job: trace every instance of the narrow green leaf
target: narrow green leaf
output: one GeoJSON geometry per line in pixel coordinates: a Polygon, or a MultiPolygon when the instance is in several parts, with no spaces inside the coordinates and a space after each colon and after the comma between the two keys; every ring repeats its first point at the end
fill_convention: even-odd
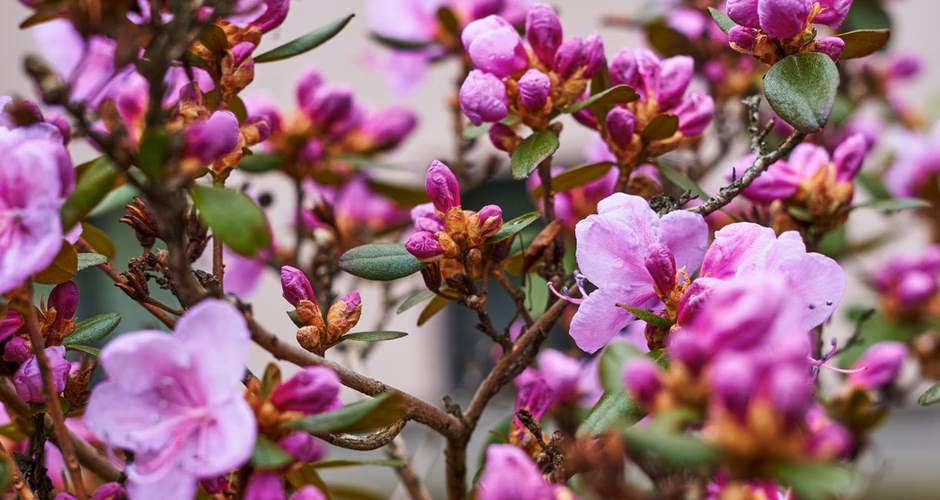
{"type": "Polygon", "coordinates": [[[633,425],[647,415],[623,390],[614,392],[605,392],[601,398],[581,424],[577,431],[577,437],[590,437],[603,434],[613,427],[624,425],[633,425]]]}
{"type": "Polygon", "coordinates": [[[380,459],[376,460],[363,460],[341,459],[332,459],[309,463],[311,467],[318,469],[339,468],[344,467],[369,465],[393,467],[403,467],[407,464],[398,460],[384,460],[380,459]]]}
{"type": "Polygon", "coordinates": [[[397,309],[396,313],[400,314],[418,304],[427,300],[437,295],[433,291],[429,290],[424,290],[415,294],[410,297],[397,309]]]}
{"type": "Polygon", "coordinates": [[[731,29],[738,25],[733,21],[725,14],[712,7],[708,7],[707,10],[709,14],[720,29],[727,34],[728,34],[731,29]]]}
{"type": "Polygon", "coordinates": [[[616,392],[625,390],[623,379],[623,371],[626,363],[630,358],[642,355],[634,345],[624,342],[611,342],[605,349],[600,358],[598,365],[600,382],[605,392],[616,392]]]}
{"type": "Polygon", "coordinates": [[[215,237],[219,237],[230,249],[243,256],[252,257],[259,249],[271,246],[271,233],[266,219],[262,211],[253,200],[243,193],[222,187],[197,184],[192,187],[190,192],[195,206],[203,222],[211,228],[215,237]]]}
{"type": "Polygon", "coordinates": [[[924,406],[929,406],[940,402],[940,382],[937,382],[929,388],[919,397],[917,401],[919,405],[924,406]]]}
{"type": "Polygon", "coordinates": [[[435,296],[422,311],[417,321],[417,326],[422,326],[434,316],[452,302],[454,302],[438,295],[435,296]]]}
{"type": "MultiPolygon", "coordinates": [[[[557,194],[588,184],[605,176],[607,173],[615,164],[611,162],[600,162],[596,163],[579,166],[564,172],[552,178],[552,191],[557,194]]],[[[543,189],[540,183],[531,193],[532,198],[537,200],[542,198],[543,194],[543,189]]]]}
{"type": "Polygon", "coordinates": [[[341,31],[349,22],[354,16],[354,14],[349,14],[317,29],[303,36],[253,58],[256,63],[261,63],[277,61],[290,58],[314,49],[329,40],[341,31]]]}
{"type": "Polygon", "coordinates": [[[398,331],[371,331],[367,332],[359,332],[347,334],[342,336],[342,340],[348,340],[370,342],[384,341],[397,339],[408,335],[407,333],[398,331]]]}
{"type": "Polygon", "coordinates": [[[229,48],[229,44],[227,36],[222,28],[218,25],[212,24],[207,27],[205,32],[200,41],[206,48],[218,55],[222,53],[224,50],[229,48]]]}
{"type": "Polygon", "coordinates": [[[815,133],[826,125],[834,105],[838,86],[840,81],[838,70],[834,62],[826,54],[815,52],[791,55],[773,65],[764,78],[764,90],[768,101],[778,116],[796,129],[804,133],[815,133]]]}
{"type": "Polygon", "coordinates": [[[360,432],[389,426],[404,417],[407,404],[403,396],[399,393],[384,393],[370,400],[352,404],[337,410],[297,419],[287,423],[285,427],[291,430],[313,433],[326,431],[337,432],[360,432]]]}
{"type": "Polygon", "coordinates": [[[875,200],[852,206],[852,210],[862,208],[871,209],[886,212],[895,212],[923,208],[931,204],[925,200],[914,198],[899,198],[897,199],[891,199],[875,200]]]}
{"type": "Polygon", "coordinates": [[[661,175],[678,187],[686,191],[690,191],[702,199],[708,199],[709,197],[707,193],[696,183],[683,173],[670,166],[667,165],[660,161],[655,164],[661,175]]]}
{"type": "Polygon", "coordinates": [[[238,166],[238,169],[245,172],[257,174],[277,170],[284,160],[281,156],[276,154],[255,153],[251,155],[244,156],[238,166]]]}
{"type": "Polygon", "coordinates": [[[77,183],[75,189],[67,199],[61,210],[62,228],[71,228],[86,217],[104,198],[114,187],[120,173],[114,168],[106,157],[101,157],[88,163],[77,183]]]}
{"type": "Polygon", "coordinates": [[[74,246],[63,240],[59,252],[51,264],[44,270],[32,276],[33,281],[40,284],[57,285],[68,281],[75,277],[78,270],[78,256],[74,246]]]}
{"type": "Polygon", "coordinates": [[[551,156],[559,147],[559,141],[557,136],[550,130],[541,130],[530,135],[521,142],[514,150],[511,157],[511,170],[513,177],[517,180],[524,180],[547,158],[551,156]]]}
{"type": "Polygon", "coordinates": [[[101,340],[117,328],[122,318],[119,313],[112,312],[98,315],[75,324],[75,328],[74,332],[62,340],[62,345],[68,346],[81,344],[82,345],[101,340]]]}
{"type": "Polygon", "coordinates": [[[23,30],[62,17],[63,13],[59,12],[49,12],[39,11],[20,23],[19,29],[23,30]]]}
{"type": "Polygon", "coordinates": [[[858,30],[836,35],[836,37],[841,38],[845,43],[844,49],[839,58],[840,60],[844,60],[865,57],[875,53],[886,47],[890,40],[891,32],[887,29],[880,30],[858,30]]]}
{"type": "Polygon", "coordinates": [[[422,262],[409,253],[403,244],[391,243],[379,243],[359,246],[344,253],[340,258],[339,265],[341,269],[355,276],[366,279],[378,281],[390,281],[402,278],[415,273],[426,267],[427,263],[422,262]]]}
{"type": "Polygon", "coordinates": [[[774,476],[783,485],[791,487],[802,500],[820,500],[840,497],[851,489],[854,482],[853,473],[847,466],[829,463],[801,463],[797,464],[785,464],[777,466],[774,476]]]}
{"type": "Polygon", "coordinates": [[[659,458],[671,464],[690,467],[715,463],[721,456],[721,449],[703,441],[697,437],[680,432],[670,432],[660,429],[640,429],[633,427],[626,429],[623,433],[624,440],[630,448],[639,448],[645,451],[653,453],[659,458]]]}
{"type": "Polygon", "coordinates": [[[291,320],[298,328],[302,328],[306,325],[301,321],[297,315],[296,310],[289,310],[291,311],[287,311],[287,314],[291,320]]]}
{"type": "Polygon", "coordinates": [[[616,104],[623,104],[633,102],[639,99],[639,96],[634,89],[626,85],[617,85],[587,98],[573,103],[563,109],[562,113],[574,113],[590,106],[602,106],[600,105],[612,106],[616,104]]]}
{"type": "Polygon", "coordinates": [[[416,51],[423,50],[431,46],[431,42],[412,40],[400,39],[382,36],[376,33],[371,33],[370,38],[379,43],[390,48],[402,51],[416,51]]]}
{"type": "MultiPolygon", "coordinates": [[[[602,94],[610,88],[610,80],[609,69],[606,61],[603,61],[599,70],[592,78],[590,84],[590,96],[602,94]]],[[[612,107],[609,106],[593,106],[589,109],[597,122],[598,129],[604,131],[606,117],[612,107]]]]}
{"type": "Polygon", "coordinates": [[[66,351],[71,351],[82,352],[96,357],[100,357],[100,351],[99,349],[84,345],[75,344],[66,346],[66,351]]]}
{"type": "Polygon", "coordinates": [[[269,469],[276,469],[292,463],[294,459],[290,454],[268,438],[258,433],[253,451],[249,461],[250,465],[256,468],[269,469]]]}
{"type": "Polygon", "coordinates": [[[877,175],[867,172],[860,172],[856,177],[857,182],[869,193],[874,200],[887,200],[892,198],[891,194],[877,175]]]}
{"type": "Polygon", "coordinates": [[[629,311],[637,317],[637,319],[641,320],[657,328],[671,328],[672,324],[670,321],[663,317],[649,311],[640,308],[618,303],[616,305],[629,311]]]}
{"type": "Polygon", "coordinates": [[[164,174],[166,161],[169,153],[170,137],[169,133],[165,130],[161,129],[148,129],[144,131],[140,141],[137,158],[138,167],[148,176],[154,179],[162,179],[164,174]]]}
{"type": "Polygon", "coordinates": [[[116,255],[116,248],[110,238],[101,230],[87,223],[82,222],[82,232],[81,239],[85,241],[91,248],[96,253],[103,255],[109,260],[114,259],[116,255]]]}
{"type": "MultiPolygon", "coordinates": [[[[87,218],[91,218],[98,217],[105,214],[116,215],[109,213],[113,211],[121,210],[132,201],[133,197],[141,195],[137,188],[129,184],[124,184],[107,193],[105,197],[87,214],[87,218]]],[[[141,180],[144,176],[140,174],[141,180]]]]}
{"type": "Polygon", "coordinates": [[[280,369],[276,363],[271,362],[266,367],[261,381],[262,383],[261,391],[264,396],[269,396],[277,386],[281,385],[282,377],[280,369]]]}
{"type": "Polygon", "coordinates": [[[463,129],[463,138],[467,140],[471,140],[476,139],[483,136],[487,134],[490,124],[488,123],[484,123],[480,125],[472,125],[472,124],[463,129]]]}
{"type": "Polygon", "coordinates": [[[91,267],[107,263],[108,259],[106,256],[95,253],[79,253],[77,256],[77,271],[81,271],[91,267]]]}
{"type": "Polygon", "coordinates": [[[645,126],[641,134],[641,138],[647,143],[671,138],[678,130],[679,124],[678,116],[665,114],[657,116],[645,126]]]}
{"type": "Polygon", "coordinates": [[[504,223],[498,232],[486,240],[485,244],[491,244],[500,242],[516,234],[537,220],[541,215],[541,211],[534,211],[513,219],[504,223]]]}
{"type": "Polygon", "coordinates": [[[695,51],[692,43],[687,36],[662,22],[658,22],[651,25],[646,28],[647,38],[650,45],[652,47],[664,57],[671,57],[681,55],[692,55],[695,51]]]}
{"type": "Polygon", "coordinates": [[[243,101],[239,96],[235,95],[229,99],[227,105],[227,109],[233,113],[236,117],[239,124],[243,124],[248,117],[247,109],[243,101]]]}

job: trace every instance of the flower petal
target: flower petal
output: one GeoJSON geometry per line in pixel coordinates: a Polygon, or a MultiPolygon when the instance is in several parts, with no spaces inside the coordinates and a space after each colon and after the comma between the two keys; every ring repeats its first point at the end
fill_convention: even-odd
{"type": "Polygon", "coordinates": [[[218,476],[237,468],[249,459],[253,450],[257,433],[257,426],[254,414],[247,402],[239,395],[226,402],[218,404],[211,409],[213,419],[199,428],[187,442],[179,457],[181,469],[201,478],[218,476]]]}
{"type": "Polygon", "coordinates": [[[642,197],[616,193],[598,203],[598,214],[590,216],[576,224],[576,237],[578,244],[576,252],[578,264],[581,271],[591,282],[601,288],[610,284],[627,284],[634,285],[647,284],[652,289],[652,280],[642,260],[632,257],[638,255],[644,255],[647,248],[656,241],[654,237],[652,227],[660,221],[642,197]]]}
{"type": "Polygon", "coordinates": [[[625,309],[616,305],[620,303],[646,309],[660,305],[652,286],[628,287],[618,284],[610,284],[591,293],[579,307],[572,320],[569,333],[579,348],[589,353],[594,353],[606,344],[634,319],[634,315],[625,309]]]}
{"type": "Polygon", "coordinates": [[[762,250],[775,239],[775,234],[772,229],[752,223],[734,223],[723,228],[715,233],[715,238],[705,255],[701,270],[701,276],[722,279],[729,279],[733,277],[740,267],[756,259],[762,250]]]}
{"type": "Polygon", "coordinates": [[[242,314],[230,303],[216,299],[207,299],[193,306],[177,323],[173,336],[185,344],[188,350],[199,362],[195,364],[195,369],[199,374],[204,389],[210,398],[227,399],[232,387],[238,383],[244,374],[250,341],[250,334],[242,314]]]}

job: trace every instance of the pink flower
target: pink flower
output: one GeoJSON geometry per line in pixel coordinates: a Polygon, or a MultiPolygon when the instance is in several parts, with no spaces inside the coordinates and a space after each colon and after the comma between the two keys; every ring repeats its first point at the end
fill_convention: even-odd
{"type": "Polygon", "coordinates": [[[437,212],[444,214],[452,208],[460,206],[460,191],[456,177],[446,165],[439,161],[434,160],[428,170],[426,177],[426,190],[437,212]]]}
{"type": "Polygon", "coordinates": [[[244,390],[239,383],[244,373],[251,336],[240,313],[229,303],[214,299],[207,299],[192,307],[178,322],[172,335],[157,331],[141,331],[122,335],[107,345],[101,352],[101,363],[108,376],[92,393],[85,415],[87,427],[108,445],[133,451],[136,457],[135,463],[128,469],[128,494],[136,499],[190,498],[195,495],[198,479],[214,478],[238,467],[250,458],[257,432],[254,414],[242,395],[244,390]]]}
{"type": "Polygon", "coordinates": [[[520,99],[524,108],[530,111],[537,111],[542,109],[546,104],[550,89],[551,83],[549,77],[537,69],[533,68],[528,70],[518,81],[518,88],[520,95],[520,99]]]}
{"type": "Polygon", "coordinates": [[[239,125],[238,120],[232,112],[223,110],[214,112],[207,120],[191,124],[185,131],[186,145],[184,149],[184,154],[195,157],[203,164],[209,164],[224,155],[231,152],[239,145],[239,125]]]}
{"type": "Polygon", "coordinates": [[[459,93],[459,103],[464,113],[474,125],[480,125],[484,122],[497,122],[508,116],[508,98],[505,86],[501,80],[495,75],[478,70],[472,70],[461,86],[459,93]]]}
{"type": "Polygon", "coordinates": [[[554,61],[555,54],[562,41],[562,26],[553,8],[545,4],[533,4],[528,10],[526,17],[526,23],[525,36],[537,57],[545,64],[551,66],[554,61]]]}
{"type": "Polygon", "coordinates": [[[486,466],[479,482],[478,500],[535,500],[554,499],[557,490],[567,490],[563,487],[550,485],[543,480],[540,470],[532,460],[522,449],[508,445],[490,445],[486,451],[486,466]]]}
{"type": "Polygon", "coordinates": [[[38,123],[30,126],[13,129],[0,128],[0,293],[6,293],[22,284],[30,276],[45,269],[54,259],[62,245],[63,235],[59,210],[75,185],[75,174],[69,154],[64,145],[59,129],[47,123],[38,123]]]}
{"type": "Polygon", "coordinates": [[[908,354],[908,348],[903,342],[883,341],[872,345],[852,366],[853,370],[865,367],[868,369],[849,374],[846,382],[850,385],[874,390],[888,385],[894,380],[908,354]]]}
{"type": "Polygon", "coordinates": [[[938,290],[938,276],[940,276],[940,245],[932,245],[925,250],[921,256],[914,258],[902,255],[893,258],[884,266],[877,271],[874,277],[874,284],[877,291],[884,296],[896,300],[899,305],[906,309],[915,309],[926,305],[938,290]]]}
{"type": "Polygon", "coordinates": [[[528,66],[528,56],[519,34],[515,30],[508,22],[497,16],[490,16],[471,23],[465,28],[461,36],[465,48],[474,64],[481,70],[502,78],[523,70],[528,66]]]}
{"type": "Polygon", "coordinates": [[[340,383],[339,378],[331,368],[314,366],[305,368],[276,388],[271,395],[271,401],[279,410],[300,412],[309,415],[331,411],[343,406],[338,397],[340,383]]]}
{"type": "Polygon", "coordinates": [[[290,266],[282,266],[281,271],[281,280],[283,295],[286,300],[292,305],[296,307],[301,301],[306,300],[315,303],[315,298],[311,285],[305,275],[300,270],[290,266]]]}
{"type": "MultiPolygon", "coordinates": [[[[24,401],[43,402],[43,383],[38,361],[36,357],[32,356],[18,368],[13,377],[13,381],[18,397],[24,401]]],[[[55,394],[61,393],[65,389],[71,367],[71,363],[64,358],[66,348],[62,346],[47,347],[44,352],[50,362],[55,394]]]]}

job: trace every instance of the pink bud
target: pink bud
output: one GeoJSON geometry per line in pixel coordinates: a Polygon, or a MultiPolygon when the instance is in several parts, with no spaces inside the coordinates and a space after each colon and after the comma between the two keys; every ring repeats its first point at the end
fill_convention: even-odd
{"type": "Polygon", "coordinates": [[[581,37],[575,36],[564,41],[559,47],[555,54],[554,69],[563,79],[568,79],[579,69],[586,65],[587,59],[586,57],[584,43],[581,37]]]}
{"type": "MultiPolygon", "coordinates": [[[[18,397],[24,401],[31,402],[43,402],[43,384],[37,359],[34,355],[21,365],[14,375],[13,380],[18,397]]],[[[61,393],[65,388],[71,365],[64,357],[66,348],[62,346],[55,346],[44,349],[45,355],[49,358],[54,384],[54,392],[61,393]]]]}
{"type": "Polygon", "coordinates": [[[607,130],[610,137],[620,149],[625,150],[632,143],[635,130],[635,117],[632,112],[622,107],[614,107],[608,114],[605,121],[607,130]]]}
{"type": "Polygon", "coordinates": [[[292,456],[299,462],[306,463],[315,462],[321,460],[326,452],[325,447],[315,438],[311,434],[304,432],[294,432],[279,440],[278,445],[292,456]]]}
{"type": "Polygon", "coordinates": [[[55,308],[56,314],[55,326],[60,327],[63,319],[71,319],[74,315],[77,309],[79,300],[79,291],[77,286],[73,281],[69,281],[56,286],[50,293],[47,306],[49,308],[55,308]]]}
{"type": "Polygon", "coordinates": [[[833,162],[836,167],[838,182],[850,182],[855,176],[861,168],[867,149],[868,144],[864,136],[860,134],[855,134],[846,140],[835,149],[833,156],[833,162]]]}
{"type": "Polygon", "coordinates": [[[488,238],[497,232],[501,228],[502,220],[502,213],[501,208],[495,205],[486,205],[478,213],[482,231],[481,236],[484,238],[488,238]]]}
{"type": "Polygon", "coordinates": [[[758,6],[759,0],[728,0],[726,10],[729,17],[737,24],[746,27],[756,29],[760,29],[760,19],[758,13],[758,6]]]}
{"type": "Polygon", "coordinates": [[[540,110],[545,107],[550,90],[551,84],[550,79],[543,73],[537,69],[532,69],[528,70],[518,81],[518,88],[522,104],[524,108],[530,111],[535,111],[540,110]]]}
{"type": "Polygon", "coordinates": [[[708,83],[713,86],[718,86],[725,82],[726,78],[726,72],[724,66],[720,61],[712,60],[706,62],[703,69],[704,76],[708,83]]]}
{"type": "Polygon", "coordinates": [[[603,42],[600,34],[595,32],[591,34],[585,39],[584,46],[586,69],[583,76],[588,79],[592,78],[601,68],[605,62],[605,58],[603,42]]]}
{"type": "Polygon", "coordinates": [[[881,388],[891,383],[898,373],[908,354],[908,348],[903,342],[883,341],[872,345],[852,366],[853,371],[867,366],[867,370],[849,374],[847,380],[847,384],[873,390],[881,388]]]}
{"type": "Polygon", "coordinates": [[[660,294],[666,294],[674,288],[677,282],[675,257],[670,249],[660,243],[653,243],[647,250],[645,258],[645,266],[653,279],[654,283],[660,294]]]}
{"type": "Polygon", "coordinates": [[[270,401],[281,411],[295,411],[310,415],[331,411],[343,406],[338,397],[340,382],[339,377],[332,369],[321,366],[311,366],[305,368],[273,390],[270,401]]]}
{"type": "Polygon", "coordinates": [[[461,41],[465,50],[469,52],[471,46],[474,41],[482,35],[502,28],[513,27],[504,19],[496,15],[489,15],[489,16],[473,21],[466,26],[461,33],[461,41]]]}
{"type": "Polygon", "coordinates": [[[562,41],[562,26],[553,8],[545,4],[534,4],[529,7],[526,17],[525,35],[535,54],[543,63],[550,67],[553,65],[555,54],[562,41]]]}
{"type": "Polygon", "coordinates": [[[902,55],[893,57],[889,67],[888,73],[893,79],[900,80],[905,80],[913,77],[919,74],[922,69],[922,61],[919,57],[912,55],[902,55]]]}
{"type": "Polygon", "coordinates": [[[289,10],[290,0],[264,0],[267,8],[262,16],[250,23],[259,28],[263,33],[267,33],[280,26],[286,18],[289,10]]]}
{"type": "Polygon", "coordinates": [[[842,458],[848,458],[853,446],[854,440],[851,433],[845,427],[835,422],[829,421],[824,425],[810,434],[808,440],[807,447],[810,455],[821,459],[842,458]]]}
{"type": "Polygon", "coordinates": [[[253,43],[245,41],[237,44],[231,48],[235,67],[239,66],[242,62],[252,54],[256,47],[253,43]]]}
{"type": "Polygon", "coordinates": [[[185,131],[186,143],[184,154],[193,157],[198,158],[201,163],[207,164],[232,151],[239,145],[239,123],[235,115],[231,111],[223,110],[214,112],[207,120],[191,124],[185,131]]]}
{"type": "Polygon", "coordinates": [[[358,292],[350,292],[345,295],[341,300],[344,304],[346,306],[346,310],[351,313],[361,306],[362,303],[360,295],[358,292]]]}
{"type": "Polygon", "coordinates": [[[676,56],[663,60],[660,65],[659,72],[660,82],[656,97],[660,107],[660,112],[666,112],[680,103],[691,81],[694,71],[694,61],[692,57],[686,56],[676,56]]]}
{"type": "Polygon", "coordinates": [[[10,362],[19,363],[23,363],[29,359],[32,355],[32,352],[26,340],[22,337],[17,336],[9,340],[4,346],[3,359],[10,362]]]}
{"type": "Polygon", "coordinates": [[[511,27],[504,27],[480,35],[471,43],[468,53],[471,59],[479,69],[493,74],[500,78],[506,77],[523,70],[528,66],[528,55],[518,33],[511,27]]]}
{"type": "Polygon", "coordinates": [[[258,143],[263,142],[270,136],[271,130],[271,123],[267,117],[261,116],[248,116],[242,125],[248,126],[252,126],[256,128],[258,132],[259,139],[258,143]]]}
{"type": "Polygon", "coordinates": [[[296,88],[296,98],[299,109],[308,109],[311,105],[315,90],[323,84],[323,78],[317,69],[312,67],[305,70],[298,80],[296,88]]]}
{"type": "Polygon", "coordinates": [[[643,356],[639,356],[628,360],[624,368],[623,378],[626,388],[641,405],[651,405],[657,394],[662,386],[659,376],[659,368],[653,360],[643,356]]]}
{"type": "Polygon", "coordinates": [[[56,127],[60,132],[62,136],[64,144],[68,145],[71,139],[71,127],[68,121],[61,115],[55,112],[49,112],[46,117],[46,121],[56,127]]]}
{"type": "Polygon", "coordinates": [[[638,67],[636,55],[630,49],[624,48],[619,51],[611,60],[609,64],[609,69],[611,85],[615,86],[620,85],[626,85],[631,87],[635,87],[637,83],[638,71],[638,67]]]}
{"type": "Polygon", "coordinates": [[[809,16],[813,3],[809,0],[762,0],[758,2],[757,9],[761,29],[773,38],[783,39],[799,34],[809,16]]]}
{"type": "Polygon", "coordinates": [[[414,113],[404,107],[391,107],[369,117],[362,125],[362,133],[370,138],[383,149],[390,149],[395,147],[414,130],[417,124],[417,118],[414,113]]]}
{"type": "Polygon", "coordinates": [[[229,480],[227,476],[219,476],[213,478],[199,480],[199,486],[210,495],[215,495],[223,493],[227,491],[229,487],[229,480]]]}
{"type": "Polygon", "coordinates": [[[485,122],[497,122],[508,116],[508,98],[505,86],[501,80],[495,75],[478,70],[472,70],[463,83],[459,92],[459,103],[464,113],[474,125],[479,125],[485,122]]]}
{"type": "Polygon", "coordinates": [[[329,130],[338,125],[350,117],[353,110],[353,104],[352,91],[348,88],[336,86],[320,86],[314,90],[313,96],[309,101],[307,106],[301,108],[312,120],[316,122],[325,130],[329,130]]]}
{"type": "Polygon", "coordinates": [[[428,170],[426,180],[426,190],[436,210],[442,214],[447,212],[451,208],[460,206],[460,192],[456,177],[446,165],[439,161],[434,160],[428,170]]]}
{"type": "Polygon", "coordinates": [[[291,500],[326,500],[326,498],[322,492],[314,486],[310,485],[300,488],[295,494],[291,496],[291,500]]]}
{"type": "Polygon", "coordinates": [[[679,132],[686,136],[693,136],[701,134],[710,123],[714,113],[714,100],[705,91],[697,90],[689,93],[684,101],[672,111],[679,117],[679,132]]]}
{"type": "Polygon", "coordinates": [[[538,376],[526,378],[524,382],[519,386],[514,413],[517,426],[522,427],[521,421],[518,420],[518,412],[523,409],[527,410],[536,419],[540,419],[548,410],[553,400],[553,393],[546,383],[538,376]]]}
{"type": "Polygon", "coordinates": [[[775,408],[783,415],[786,425],[792,426],[798,423],[812,401],[813,389],[810,379],[807,375],[805,366],[788,364],[775,367],[770,376],[769,385],[770,396],[775,408]]]}
{"type": "Polygon", "coordinates": [[[841,38],[835,37],[825,37],[817,40],[817,52],[825,54],[831,58],[835,62],[837,63],[845,47],[845,43],[841,38]]]}
{"type": "Polygon", "coordinates": [[[279,475],[273,472],[263,471],[258,471],[253,474],[246,487],[244,495],[244,500],[286,500],[286,495],[282,481],[279,475]]]}
{"type": "Polygon", "coordinates": [[[281,130],[281,117],[276,104],[270,97],[264,94],[254,94],[243,98],[249,116],[248,123],[255,122],[260,118],[266,120],[269,124],[270,130],[278,134],[281,130]]]}
{"type": "Polygon", "coordinates": [[[748,54],[753,54],[755,50],[755,45],[760,32],[755,29],[743,26],[734,26],[729,32],[729,42],[738,50],[748,54]]]}
{"type": "Polygon", "coordinates": [[[506,152],[512,152],[510,146],[515,144],[518,136],[512,128],[502,123],[493,123],[488,130],[488,135],[492,143],[496,148],[506,152]]]}
{"type": "Polygon", "coordinates": [[[314,164],[323,159],[324,151],[322,144],[317,140],[312,138],[307,140],[307,141],[301,149],[299,157],[301,161],[306,164],[314,164]]]}
{"type": "Polygon", "coordinates": [[[406,250],[420,260],[428,262],[435,260],[443,255],[444,251],[439,242],[436,234],[424,231],[416,233],[409,238],[405,245],[406,250]]]}
{"type": "Polygon", "coordinates": [[[0,341],[5,340],[11,337],[23,327],[23,321],[21,316],[16,312],[8,309],[0,324],[0,341]]]}
{"type": "Polygon", "coordinates": [[[301,270],[289,266],[283,266],[281,269],[281,280],[283,295],[292,305],[296,307],[300,301],[305,300],[315,303],[314,293],[308,280],[301,270]]]}
{"type": "Polygon", "coordinates": [[[112,483],[107,483],[99,487],[92,496],[90,500],[125,500],[127,497],[124,487],[120,484],[116,482],[110,482],[112,483]]]}
{"type": "Polygon", "coordinates": [[[725,352],[710,365],[710,383],[720,398],[723,405],[738,418],[742,420],[746,417],[748,403],[752,396],[758,381],[759,368],[752,358],[752,353],[744,354],[732,352],[725,352]]]}
{"type": "Polygon", "coordinates": [[[818,24],[822,24],[832,28],[837,29],[842,25],[852,5],[853,0],[815,0],[822,8],[822,10],[813,22],[818,24]]]}
{"type": "Polygon", "coordinates": [[[436,213],[432,203],[425,203],[414,207],[410,213],[411,218],[416,232],[427,231],[425,232],[435,233],[444,229],[444,225],[442,220],[436,213]]]}

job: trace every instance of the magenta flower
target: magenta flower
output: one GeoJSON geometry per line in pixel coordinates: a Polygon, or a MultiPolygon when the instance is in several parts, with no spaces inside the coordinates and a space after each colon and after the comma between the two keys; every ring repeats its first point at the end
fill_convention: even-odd
{"type": "Polygon", "coordinates": [[[456,177],[448,167],[439,161],[434,160],[428,170],[426,177],[426,190],[436,211],[442,214],[446,214],[451,208],[460,207],[460,190],[456,177]]]}
{"type": "MultiPolygon", "coordinates": [[[[13,377],[13,381],[18,397],[24,401],[33,402],[43,402],[43,384],[38,361],[36,357],[32,356],[18,368],[13,377]]],[[[71,363],[64,358],[65,352],[65,346],[47,347],[44,351],[50,362],[55,393],[61,393],[65,389],[71,367],[71,363]]]]}
{"type": "Polygon", "coordinates": [[[549,77],[537,69],[532,68],[528,70],[518,81],[518,88],[521,102],[524,108],[530,111],[537,111],[545,107],[550,90],[551,83],[549,77]]]}
{"type": "Polygon", "coordinates": [[[0,128],[0,294],[8,292],[22,284],[28,277],[47,268],[60,250],[64,236],[59,210],[75,185],[74,169],[58,128],[45,122],[14,129],[0,128]]]}
{"type": "Polygon", "coordinates": [[[263,0],[266,8],[261,16],[251,22],[251,24],[258,27],[265,33],[269,32],[281,25],[289,12],[290,0],[263,0]]]}
{"type": "Polygon", "coordinates": [[[519,34],[515,30],[508,22],[499,16],[492,15],[469,23],[460,36],[464,47],[474,64],[481,70],[502,78],[523,70],[528,66],[528,56],[519,34]]]}
{"type": "Polygon", "coordinates": [[[616,304],[624,304],[644,309],[663,307],[654,287],[654,280],[647,268],[637,256],[644,256],[654,243],[662,244],[674,259],[676,268],[691,274],[698,268],[704,254],[708,235],[707,225],[701,216],[683,211],[673,211],[660,219],[642,197],[616,193],[598,203],[598,213],[579,222],[576,228],[578,265],[586,278],[599,288],[584,299],[571,322],[571,336],[582,350],[592,353],[601,348],[634,319],[634,315],[616,304]]]}
{"type": "Polygon", "coordinates": [[[239,125],[238,120],[232,112],[223,110],[214,112],[207,120],[193,123],[185,131],[186,144],[184,150],[185,155],[195,157],[203,164],[209,164],[224,155],[231,152],[239,145],[239,125]]]}
{"type": "Polygon", "coordinates": [[[278,441],[278,445],[292,456],[299,462],[306,463],[315,462],[321,460],[325,455],[327,450],[324,443],[310,434],[305,432],[294,432],[278,441]]]}
{"type": "Polygon", "coordinates": [[[660,369],[653,360],[643,356],[640,356],[629,360],[625,365],[623,375],[625,386],[636,400],[644,405],[650,405],[661,388],[662,383],[659,377],[660,369]]]}
{"type": "Polygon", "coordinates": [[[853,0],[823,0],[819,1],[805,0],[727,0],[727,15],[739,25],[754,29],[761,29],[771,37],[781,39],[791,37],[801,32],[807,20],[834,28],[840,27],[845,18],[853,0]],[[823,9],[816,18],[811,20],[809,18],[813,5],[818,3],[823,9]]]}
{"type": "Polygon", "coordinates": [[[281,478],[278,473],[266,471],[259,471],[254,473],[245,488],[244,500],[286,500],[287,498],[281,478]]]}
{"type": "MultiPolygon", "coordinates": [[[[554,499],[558,490],[567,491],[565,487],[547,484],[542,478],[540,470],[532,460],[523,450],[512,445],[490,445],[486,451],[486,467],[480,479],[477,499],[482,500],[535,500],[554,499]]],[[[570,496],[565,498],[576,498],[568,492],[570,496]]]]}
{"type": "Polygon", "coordinates": [[[464,113],[474,125],[480,125],[484,122],[497,122],[508,116],[508,98],[505,86],[501,80],[495,75],[478,70],[472,70],[461,86],[459,93],[459,103],[464,113]]]}
{"type": "Polygon", "coordinates": [[[912,310],[925,306],[936,293],[938,289],[938,279],[940,279],[940,245],[932,245],[925,250],[921,256],[914,258],[902,255],[892,258],[887,264],[877,271],[874,277],[874,285],[879,294],[895,302],[904,309],[912,310]]]}
{"type": "Polygon", "coordinates": [[[330,368],[319,366],[313,366],[305,368],[276,388],[271,395],[271,401],[279,410],[300,412],[306,415],[311,415],[339,409],[343,405],[338,398],[340,383],[338,375],[330,368]]]}
{"type": "Polygon", "coordinates": [[[248,355],[250,336],[246,323],[237,309],[229,303],[214,299],[207,299],[192,307],[178,321],[172,335],[157,331],[141,331],[122,335],[107,345],[101,352],[101,363],[108,376],[92,393],[85,415],[87,427],[108,445],[133,451],[136,457],[135,463],[128,469],[128,493],[136,499],[192,498],[195,494],[198,479],[210,479],[235,469],[251,456],[257,431],[254,414],[242,395],[244,390],[240,385],[248,355]]]}
{"type": "Polygon", "coordinates": [[[854,370],[868,367],[862,371],[857,371],[848,375],[847,384],[872,390],[879,389],[891,383],[897,375],[908,354],[908,348],[903,342],[881,341],[870,346],[863,355],[857,359],[851,368],[854,370]]]}
{"type": "Polygon", "coordinates": [[[928,134],[905,132],[899,132],[892,139],[892,145],[895,159],[894,163],[885,174],[884,183],[894,197],[916,197],[925,183],[931,176],[940,174],[940,122],[936,122],[928,134]]]}
{"type": "Polygon", "coordinates": [[[549,66],[553,64],[556,52],[562,41],[562,26],[553,8],[545,4],[534,4],[527,10],[526,19],[525,36],[536,56],[545,64],[549,66]]]}

